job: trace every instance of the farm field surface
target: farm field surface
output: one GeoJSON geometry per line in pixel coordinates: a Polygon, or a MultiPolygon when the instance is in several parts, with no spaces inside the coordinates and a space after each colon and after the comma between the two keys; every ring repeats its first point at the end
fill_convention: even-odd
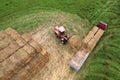
{"type": "Polygon", "coordinates": [[[39,43],[47,49],[50,53],[50,61],[42,71],[38,71],[38,73],[34,78],[33,76],[32,80],[119,80],[120,78],[120,1],[118,0],[0,0],[0,30],[3,30],[9,27],[13,28],[22,34],[23,33],[27,32],[31,34],[38,32],[39,34],[32,37],[36,38],[37,35],[41,41],[39,43]],[[68,44],[63,46],[55,36],[53,32],[53,28],[57,25],[62,25],[66,27],[67,32],[70,36],[75,35],[79,35],[81,40],[84,38],[94,25],[98,25],[96,24],[100,21],[103,21],[107,23],[108,27],[106,31],[93,51],[88,58],[85,63],[82,67],[79,72],[76,73],[75,71],[70,68],[69,67],[68,63],[72,57],[78,49],[74,48],[75,49],[71,49],[68,44]]]}

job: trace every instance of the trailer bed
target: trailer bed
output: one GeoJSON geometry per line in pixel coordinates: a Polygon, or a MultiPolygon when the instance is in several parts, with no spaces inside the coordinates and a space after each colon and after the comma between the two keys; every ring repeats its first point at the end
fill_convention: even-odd
{"type": "Polygon", "coordinates": [[[79,71],[82,66],[89,55],[90,53],[94,48],[101,37],[103,35],[104,31],[104,30],[96,26],[93,27],[93,28],[83,40],[82,43],[81,48],[73,57],[69,63],[70,67],[71,67],[77,71],[79,71]]]}

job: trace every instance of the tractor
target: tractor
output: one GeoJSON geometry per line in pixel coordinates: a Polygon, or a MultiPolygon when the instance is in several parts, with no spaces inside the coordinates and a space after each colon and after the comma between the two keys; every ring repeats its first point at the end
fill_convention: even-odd
{"type": "Polygon", "coordinates": [[[56,37],[60,39],[62,44],[66,44],[68,42],[69,38],[70,37],[66,34],[65,29],[63,26],[58,27],[60,26],[56,26],[54,29],[54,30],[56,37]]]}

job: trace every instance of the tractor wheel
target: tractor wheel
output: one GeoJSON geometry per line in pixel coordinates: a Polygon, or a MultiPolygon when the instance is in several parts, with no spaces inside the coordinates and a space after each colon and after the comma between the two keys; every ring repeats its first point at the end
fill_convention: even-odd
{"type": "Polygon", "coordinates": [[[63,44],[65,44],[65,42],[63,41],[60,42],[63,44]]]}
{"type": "Polygon", "coordinates": [[[67,40],[66,40],[62,38],[61,41],[62,44],[66,44],[67,40]]]}

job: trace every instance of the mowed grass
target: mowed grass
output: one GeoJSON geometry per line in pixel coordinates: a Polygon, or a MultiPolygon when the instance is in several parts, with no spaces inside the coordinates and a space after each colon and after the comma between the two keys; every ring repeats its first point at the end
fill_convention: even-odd
{"type": "MultiPolygon", "coordinates": [[[[105,33],[98,44],[97,45],[93,52],[92,52],[87,60],[81,69],[77,74],[75,78],[75,80],[119,80],[120,78],[120,32],[120,1],[118,0],[63,0],[18,0],[0,0],[0,30],[5,29],[8,27],[12,27],[21,32],[31,31],[33,29],[38,27],[40,25],[49,22],[52,17],[49,14],[53,13],[53,11],[56,11],[60,13],[63,12],[77,15],[81,18],[86,21],[85,22],[83,22],[85,30],[87,30],[86,32],[89,30],[101,20],[107,23],[108,23],[108,27],[105,33]],[[86,20],[89,22],[85,23],[87,21],[86,20]]],[[[81,20],[79,19],[73,19],[74,21],[77,20],[81,20]]],[[[67,27],[71,30],[72,32],[71,27],[67,27]]],[[[68,25],[71,26],[73,25],[68,25]]]]}

